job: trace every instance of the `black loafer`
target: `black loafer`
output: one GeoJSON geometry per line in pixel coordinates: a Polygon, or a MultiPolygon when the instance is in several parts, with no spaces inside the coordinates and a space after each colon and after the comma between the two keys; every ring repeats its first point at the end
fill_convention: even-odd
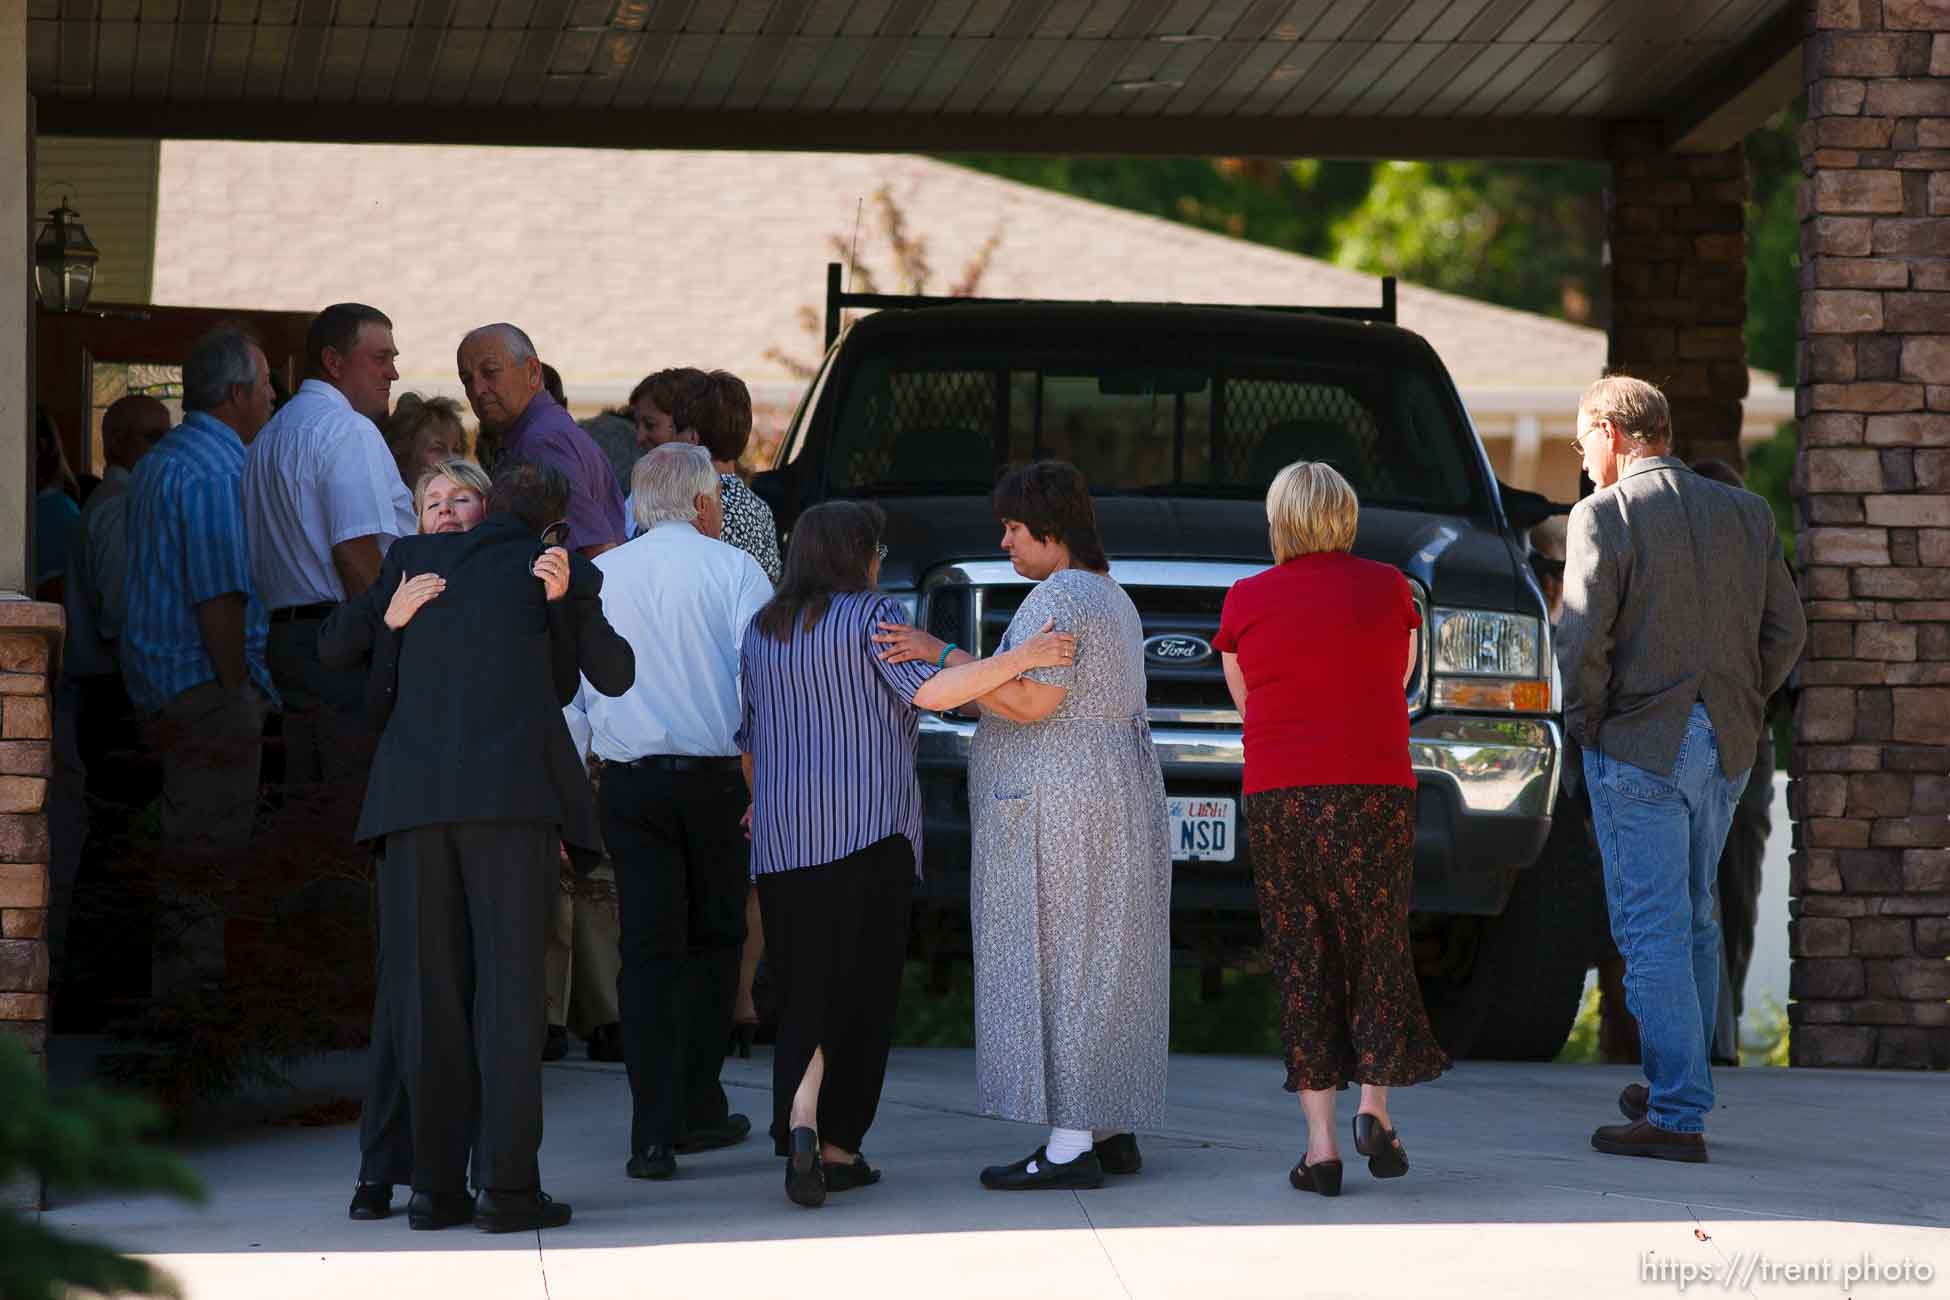
{"type": "Polygon", "coordinates": [[[1400,1177],[1408,1173],[1409,1163],[1398,1135],[1394,1130],[1382,1127],[1378,1119],[1371,1114],[1361,1113],[1354,1116],[1353,1125],[1354,1142],[1357,1152],[1367,1157],[1371,1174],[1374,1178],[1383,1179],[1400,1177]]]}
{"type": "Polygon", "coordinates": [[[727,1116],[721,1125],[691,1130],[678,1140],[673,1149],[679,1154],[691,1154],[728,1147],[744,1141],[751,1133],[751,1123],[748,1116],[734,1113],[727,1116]]]}
{"type": "Polygon", "coordinates": [[[828,1187],[816,1130],[802,1126],[791,1129],[785,1177],[785,1193],[794,1203],[807,1208],[817,1208],[825,1203],[828,1187]]]}
{"type": "Polygon", "coordinates": [[[666,1180],[675,1176],[677,1167],[672,1146],[659,1144],[653,1146],[645,1152],[632,1155],[626,1165],[626,1173],[630,1178],[648,1180],[666,1180]]]}
{"type": "Polygon", "coordinates": [[[1059,1164],[1050,1162],[1045,1148],[1040,1147],[1031,1155],[1011,1164],[985,1168],[980,1175],[982,1186],[992,1190],[1077,1190],[1100,1188],[1104,1181],[1103,1168],[1093,1151],[1087,1151],[1067,1163],[1059,1164]]]}
{"type": "Polygon", "coordinates": [[[473,1220],[477,1230],[489,1233],[542,1230],[566,1225],[572,1219],[572,1206],[557,1202],[539,1189],[514,1192],[498,1192],[483,1189],[475,1200],[473,1220]]]}
{"type": "Polygon", "coordinates": [[[561,1060],[566,1056],[568,1049],[568,1032],[565,1026],[550,1024],[547,1028],[541,1060],[546,1063],[561,1060]]]}
{"type": "Polygon", "coordinates": [[[624,1061],[620,1022],[612,1022],[593,1027],[587,1040],[587,1058],[592,1061],[611,1063],[619,1063],[624,1061]]]}
{"type": "Polygon", "coordinates": [[[1626,1086],[1618,1096],[1618,1109],[1627,1120],[1635,1123],[1646,1118],[1649,1110],[1649,1087],[1641,1083],[1634,1083],[1626,1086]]]}
{"type": "Polygon", "coordinates": [[[1093,1143],[1093,1150],[1104,1172],[1111,1175],[1131,1175],[1140,1172],[1143,1160],[1133,1133],[1120,1133],[1093,1143]]]}
{"type": "Polygon", "coordinates": [[[1327,1197],[1338,1197],[1341,1193],[1343,1177],[1343,1163],[1339,1160],[1328,1160],[1309,1165],[1303,1156],[1290,1172],[1289,1182],[1297,1190],[1312,1192],[1327,1197]]]}
{"type": "Polygon", "coordinates": [[[881,1180],[881,1172],[871,1167],[863,1157],[856,1154],[852,1162],[840,1165],[825,1164],[822,1160],[826,1189],[831,1192],[840,1192],[874,1184],[881,1180]]]}
{"type": "Polygon", "coordinates": [[[474,1219],[475,1200],[465,1191],[440,1193],[416,1190],[408,1201],[407,1216],[410,1229],[419,1231],[444,1229],[469,1223],[474,1219]]]}
{"type": "Polygon", "coordinates": [[[357,1221],[374,1221],[389,1218],[392,1208],[392,1184],[359,1182],[356,1187],[349,1206],[349,1219],[357,1221]]]}

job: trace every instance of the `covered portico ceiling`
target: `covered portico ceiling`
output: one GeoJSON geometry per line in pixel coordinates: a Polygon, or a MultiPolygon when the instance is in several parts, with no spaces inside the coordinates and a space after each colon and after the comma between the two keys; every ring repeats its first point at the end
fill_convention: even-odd
{"type": "Polygon", "coordinates": [[[29,0],[29,75],[42,133],[162,137],[535,144],[623,147],[1319,156],[1604,158],[1610,123],[1656,123],[1673,149],[1724,149],[1798,90],[1802,6],[1794,0],[877,0],[29,0]]]}

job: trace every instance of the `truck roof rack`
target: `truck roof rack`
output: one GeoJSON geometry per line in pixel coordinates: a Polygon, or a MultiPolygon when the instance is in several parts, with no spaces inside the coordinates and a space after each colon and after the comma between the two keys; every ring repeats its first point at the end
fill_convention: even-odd
{"type": "MultiPolygon", "coordinates": [[[[827,266],[825,345],[829,350],[839,336],[843,312],[848,308],[907,309],[982,303],[1083,306],[1102,305],[1111,301],[954,297],[867,293],[849,293],[843,289],[843,265],[834,261],[827,266]]],[[[1136,303],[1118,305],[1145,306],[1196,306],[1226,309],[1312,314],[1395,325],[1397,317],[1397,277],[1389,275],[1381,277],[1381,302],[1379,307],[1136,303]]]]}

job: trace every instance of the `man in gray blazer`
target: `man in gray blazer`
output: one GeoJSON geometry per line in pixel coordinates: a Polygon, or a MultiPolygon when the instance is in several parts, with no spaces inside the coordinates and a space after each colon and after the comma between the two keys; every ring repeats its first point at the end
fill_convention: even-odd
{"type": "Polygon", "coordinates": [[[1618,1099],[1628,1123],[1597,1128],[1591,1144],[1605,1153],[1706,1162],[1703,1118],[1714,1102],[1709,1056],[1716,1011],[1720,938],[1712,894],[1717,864],[1760,737],[1765,699],[1784,682],[1804,646],[1805,622],[1768,506],[1761,498],[1695,474],[1671,453],[1671,413],[1660,390],[1640,380],[1616,375],[1594,383],[1579,405],[1577,447],[1596,490],[1570,514],[1562,618],[1555,641],[1565,693],[1564,724],[1582,746],[1614,937],[1625,960],[1627,1003],[1639,1024],[1647,1085],[1630,1084],[1618,1099]]]}

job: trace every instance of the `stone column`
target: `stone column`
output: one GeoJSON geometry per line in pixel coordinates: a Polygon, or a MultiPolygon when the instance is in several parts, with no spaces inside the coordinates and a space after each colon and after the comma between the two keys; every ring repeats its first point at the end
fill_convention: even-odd
{"type": "Polygon", "coordinates": [[[1797,405],[1801,441],[1795,478],[1802,591],[1810,623],[1809,651],[1800,672],[1790,801],[1796,820],[1792,870],[1792,1061],[1807,1066],[1950,1067],[1950,693],[1950,4],[1942,0],[1806,0],[1809,117],[1802,138],[1802,298],[1797,405]]]}
{"type": "Polygon", "coordinates": [[[1740,468],[1741,403],[1749,388],[1743,328],[1746,298],[1744,204],[1748,192],[1743,149],[1683,156],[1662,151],[1658,125],[1633,123],[1614,128],[1607,143],[1614,165],[1608,243],[1611,266],[1612,310],[1607,369],[1658,384],[1672,407],[1676,453],[1686,459],[1719,458],[1740,468]]]}

